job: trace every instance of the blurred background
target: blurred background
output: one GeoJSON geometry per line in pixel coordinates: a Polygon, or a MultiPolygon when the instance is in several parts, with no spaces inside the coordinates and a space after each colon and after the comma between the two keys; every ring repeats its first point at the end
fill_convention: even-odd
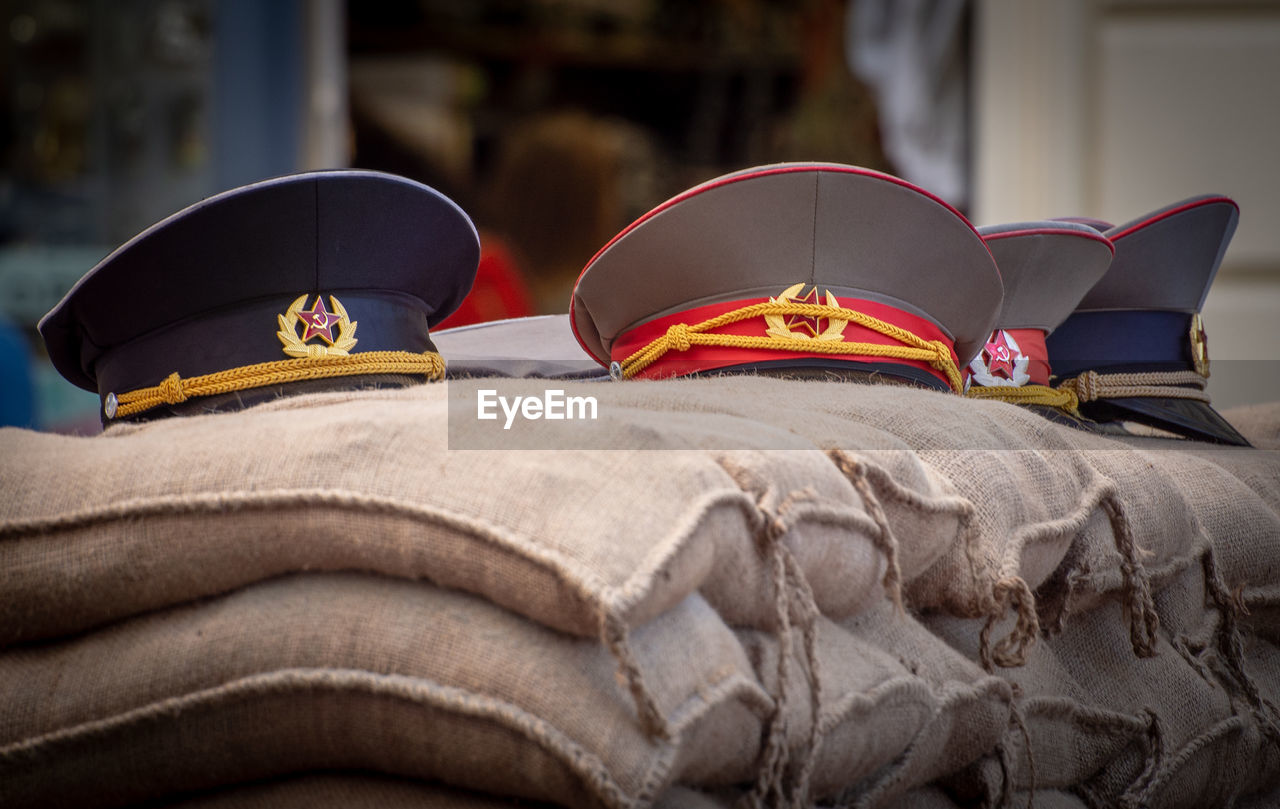
{"type": "Polygon", "coordinates": [[[65,383],[44,359],[35,324],[81,276],[111,250],[158,220],[215,192],[296,170],[347,166],[391,171],[423,181],[454,198],[476,220],[485,247],[476,288],[450,324],[566,310],[573,279],[600,246],[644,211],[700,181],[748,166],[784,160],[836,161],[889,171],[946,198],[979,225],[1056,216],[1088,216],[1119,223],[1194,194],[1223,192],[1241,203],[1241,223],[1204,310],[1214,364],[1209,388],[1218,407],[1280,399],[1274,354],[1280,345],[1280,81],[1280,0],[704,0],[267,0],[0,0],[0,422],[68,432],[97,431],[97,397],[65,383]]]}

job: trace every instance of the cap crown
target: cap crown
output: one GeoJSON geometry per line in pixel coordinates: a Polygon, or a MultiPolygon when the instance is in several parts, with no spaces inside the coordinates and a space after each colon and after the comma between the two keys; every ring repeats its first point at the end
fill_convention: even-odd
{"type": "Polygon", "coordinates": [[[1114,248],[1106,237],[1086,225],[1065,221],[1040,220],[978,227],[999,268],[1004,286],[1004,296],[997,324],[1000,329],[1035,329],[1050,332],[1069,316],[1079,302],[1106,272],[1112,261],[1114,248]]]}
{"type": "Polygon", "coordinates": [[[275,321],[301,294],[340,298],[359,325],[359,350],[429,350],[428,327],[454,310],[470,288],[478,259],[478,236],[468,216],[446,196],[418,182],[379,172],[343,170],[306,173],[268,180],[218,194],[168,217],[121,246],[86,274],[38,325],[56,369],[76,385],[102,393],[154,385],[173,372],[185,377],[285,358],[275,321]]]}
{"type": "Polygon", "coordinates": [[[1113,227],[1104,233],[1115,245],[1115,256],[1107,272],[1080,301],[1077,311],[1138,310],[1162,310],[1192,313],[1200,311],[1238,223],[1239,211],[1235,201],[1220,195],[1201,195],[1172,204],[1127,223],[1113,227]]]}
{"type": "Polygon", "coordinates": [[[963,216],[941,200],[900,179],[865,169],[835,164],[803,163],[760,167],[723,176],[693,188],[660,205],[619,234],[592,259],[578,280],[570,307],[578,341],[599,361],[607,364],[618,336],[648,321],[706,304],[775,296],[799,282],[840,296],[877,301],[931,321],[953,340],[962,364],[978,350],[994,324],[1002,293],[999,271],[977,232],[963,216]]]}

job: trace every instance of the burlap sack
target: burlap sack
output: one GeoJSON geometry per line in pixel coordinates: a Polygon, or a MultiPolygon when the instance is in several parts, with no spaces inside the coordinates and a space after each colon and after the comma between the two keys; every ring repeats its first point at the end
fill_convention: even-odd
{"type": "MultiPolygon", "coordinates": [[[[831,715],[822,659],[845,647],[818,648],[825,618],[843,624],[878,614],[900,585],[907,605],[930,619],[963,618],[973,643],[947,640],[985,668],[1026,663],[1046,630],[1057,662],[1026,671],[1023,719],[968,767],[965,756],[929,752],[953,737],[940,726],[909,748],[902,778],[854,783],[849,801],[888,801],[932,771],[955,791],[969,774],[1002,798],[1042,782],[1020,768],[1053,733],[1103,722],[1106,731],[1066,736],[1087,747],[1083,755],[1044,753],[1045,773],[1091,800],[1171,802],[1179,790],[1210,802],[1237,792],[1266,791],[1257,774],[1277,770],[1266,737],[1272,716],[1236,642],[1241,636],[1232,600],[1265,605],[1275,568],[1276,453],[1245,452],[1222,460],[1187,442],[1122,441],[1063,428],[1012,406],[902,388],[738,377],[563,388],[599,396],[601,418],[579,434],[542,421],[523,440],[577,436],[547,449],[504,452],[458,451],[480,439],[456,428],[444,385],[389,392],[298,397],[241,413],[119,428],[96,440],[0,432],[0,485],[15,495],[0,508],[0,629],[8,643],[77,632],[125,616],[300,570],[360,569],[463,588],[611,654],[651,744],[676,737],[660,679],[667,666],[644,667],[634,634],[701,595],[724,621],[797,652],[757,667],[762,680],[795,657],[792,693],[778,674],[754,701],[756,758],[685,766],[682,777],[756,783],[758,790],[819,782],[826,726],[802,718],[831,715]],[[1052,701],[1064,693],[1079,694],[1080,707],[1052,701]],[[985,774],[994,765],[1009,775],[998,784],[985,774]],[[606,453],[591,448],[587,436],[611,445],[606,453]]],[[[1265,616],[1245,626],[1263,636],[1275,623],[1265,616]]],[[[882,636],[871,645],[898,656],[882,636]]]]}
{"type": "Polygon", "coordinates": [[[0,548],[5,575],[0,621],[6,642],[61,635],[122,616],[220,592],[277,574],[301,570],[361,569],[436,582],[480,593],[553,627],[589,637],[599,633],[603,612],[641,622],[684,598],[714,566],[717,537],[742,535],[751,504],[710,458],[684,453],[447,453],[444,400],[423,386],[398,399],[386,393],[350,401],[303,396],[241,413],[160,421],[87,440],[6,430],[0,480],[11,496],[3,509],[0,548]]]}
{"type": "MultiPolygon", "coordinates": [[[[958,772],[999,747],[1010,731],[1012,693],[1007,684],[998,677],[986,675],[974,662],[963,658],[911,616],[902,614],[886,604],[839,623],[842,629],[863,643],[869,660],[873,649],[881,652],[881,664],[894,673],[889,688],[879,687],[881,700],[897,688],[908,694],[922,687],[929,695],[927,702],[933,709],[922,716],[917,714],[915,731],[902,755],[858,784],[840,791],[840,804],[856,807],[889,806],[909,791],[958,772]]],[[[839,767],[853,768],[848,733],[864,733],[866,724],[883,729],[890,722],[901,722],[911,728],[905,712],[886,719],[867,709],[876,703],[864,695],[845,702],[834,701],[827,714],[833,728],[828,731],[823,752],[835,757],[839,767]]],[[[867,740],[875,746],[879,739],[873,735],[867,740]]]]}
{"type": "Polygon", "coordinates": [[[1267,634],[1274,639],[1280,637],[1280,547],[1280,451],[1214,447],[1201,445],[1187,448],[1180,454],[1209,465],[1210,474],[1198,474],[1192,502],[1201,523],[1212,538],[1217,564],[1225,585],[1242,607],[1241,621],[1259,632],[1267,634]],[[1248,488],[1242,491],[1239,482],[1248,488]]]}
{"type": "Polygon", "coordinates": [[[1219,411],[1255,448],[1280,450],[1280,401],[1232,407],[1219,411]]]}
{"type": "MultiPolygon", "coordinates": [[[[882,531],[849,481],[817,452],[775,454],[747,473],[731,453],[631,450],[535,450],[504,453],[449,451],[444,386],[426,386],[410,391],[299,397],[236,413],[114,428],[101,438],[79,439],[10,430],[1,435],[0,481],[13,495],[0,514],[0,569],[6,570],[0,602],[0,641],[11,643],[77,632],[111,619],[220,592],[270,576],[300,570],[360,569],[431,581],[474,592],[561,631],[592,637],[645,622],[700,587],[735,624],[769,626],[776,623],[768,546],[775,539],[791,548],[823,611],[842,618],[875,601],[884,568],[882,531]],[[743,579],[763,585],[743,589],[743,579]]],[[[625,412],[608,429],[645,448],[685,447],[719,431],[744,432],[737,423],[712,414],[693,415],[659,435],[625,412]]]]}
{"type": "MultiPolygon", "coordinates": [[[[973,772],[972,793],[990,798],[1012,785],[1018,791],[1060,788],[1087,798],[1090,806],[1227,806],[1235,797],[1274,790],[1280,785],[1280,740],[1272,699],[1255,674],[1258,661],[1246,649],[1234,620],[1230,594],[1220,587],[1207,552],[1198,563],[1162,584],[1152,599],[1160,624],[1150,658],[1134,657],[1124,603],[1118,597],[1102,600],[1091,611],[1072,614],[1056,634],[1032,648],[1024,667],[1001,670],[1000,675],[1016,687],[1020,731],[1010,735],[1004,756],[973,772]]],[[[979,623],[932,615],[926,624],[961,652],[976,658],[979,653],[979,623]]]]}
{"type": "Polygon", "coordinates": [[[935,392],[895,387],[747,377],[609,386],[609,402],[643,412],[713,412],[756,421],[766,432],[782,425],[824,450],[858,488],[868,514],[883,513],[888,536],[880,546],[894,547],[907,602],[916,608],[995,620],[1013,612],[1018,618],[1004,638],[987,638],[984,665],[1018,665],[1044,622],[1051,628],[1074,610],[1088,610],[1099,597],[1115,592],[1128,604],[1133,653],[1150,655],[1157,621],[1151,604],[1152,578],[1163,582],[1191,565],[1214,538],[1239,536],[1247,546],[1275,538],[1272,527],[1280,513],[1280,498],[1271,499],[1280,476],[1276,453],[1241,455],[1235,469],[1205,463],[1192,456],[1202,446],[1191,442],[1125,441],[1053,423],[1030,411],[999,402],[966,400],[935,392]],[[1231,509],[1236,502],[1250,502],[1255,514],[1231,509]]]}
{"type": "Polygon", "coordinates": [[[1068,621],[1068,629],[1051,642],[1059,657],[1103,708],[1147,712],[1153,716],[1153,740],[1150,760],[1136,776],[1110,768],[1092,784],[1100,795],[1118,794],[1123,805],[1162,807],[1226,806],[1237,796],[1274,788],[1280,776],[1280,746],[1276,742],[1274,719],[1269,709],[1256,703],[1244,684],[1234,682],[1233,665],[1213,646],[1187,654],[1179,638],[1167,639],[1162,633],[1153,658],[1134,660],[1120,672],[1105,665],[1127,641],[1119,604],[1101,606],[1089,620],[1068,621]]]}
{"type": "MultiPolygon", "coordinates": [[[[1030,648],[1024,666],[999,669],[999,675],[1016,691],[1012,727],[997,749],[972,770],[954,780],[953,787],[974,802],[997,803],[1010,793],[1031,793],[1037,797],[1042,790],[1067,790],[1088,784],[1107,768],[1137,774],[1150,756],[1151,718],[1138,709],[1122,710],[1104,708],[1060,661],[1055,650],[1044,642],[1030,648]]],[[[982,623],[939,614],[926,617],[926,627],[967,657],[978,660],[982,623]]],[[[1013,801],[1014,806],[1024,805],[1023,801],[1013,801]]]]}
{"type": "Polygon", "coordinates": [[[465,593],[363,574],[311,574],[271,580],[217,599],[142,616],[64,642],[9,649],[0,656],[0,805],[107,807],[311,770],[356,769],[443,782],[456,787],[577,806],[640,807],[675,784],[752,783],[764,725],[773,707],[732,632],[694,595],[633,632],[634,665],[644,670],[653,704],[671,734],[665,740],[645,734],[609,651],[598,643],[558,633],[465,593]]]}
{"type": "MultiPolygon", "coordinates": [[[[901,583],[932,564],[965,533],[971,507],[952,493],[948,484],[920,462],[905,439],[882,429],[839,401],[852,390],[877,402],[878,386],[805,382],[748,375],[600,385],[581,384],[565,388],[570,395],[598,395],[600,420],[587,425],[547,421],[515,423],[509,433],[456,418],[451,423],[452,446],[540,448],[554,446],[612,449],[633,447],[698,449],[709,452],[760,506],[760,522],[769,530],[787,529],[785,543],[810,578],[820,610],[834,618],[846,617],[876,601],[880,593],[864,591],[873,569],[857,557],[867,554],[869,542],[885,556],[883,582],[896,599],[901,583]],[[844,481],[808,450],[855,446],[867,451],[832,458],[844,481]],[[829,551],[832,544],[844,544],[844,560],[829,551]],[[842,566],[856,578],[832,574],[842,566]],[[839,587],[827,582],[839,577],[839,587]]],[[[737,603],[729,593],[709,590],[718,584],[737,589],[736,579],[725,576],[706,581],[705,596],[729,616],[743,609],[760,609],[761,603],[737,603]]],[[[477,389],[500,383],[490,380],[468,380],[451,386],[452,413],[468,412],[477,389]]],[[[547,386],[535,380],[501,380],[502,394],[532,396],[547,386]]],[[[734,624],[766,626],[774,616],[732,617],[734,624]]]]}
{"type": "MultiPolygon", "coordinates": [[[[147,803],[146,809],[532,809],[557,809],[560,805],[515,798],[502,797],[455,789],[435,783],[363,773],[332,773],[310,774],[226,788],[161,803],[147,803]]],[[[661,794],[653,804],[654,809],[729,809],[733,800],[676,785],[661,794]]]]}
{"type": "MultiPolygon", "coordinates": [[[[1269,639],[1246,633],[1242,642],[1248,673],[1266,701],[1273,705],[1280,705],[1280,644],[1273,637],[1269,639]]],[[[1280,805],[1280,779],[1274,779],[1269,787],[1251,795],[1243,796],[1236,804],[1244,809],[1261,809],[1280,805]]]]}
{"type": "Polygon", "coordinates": [[[554,804],[494,796],[447,787],[438,783],[352,772],[346,773],[333,772],[309,774],[235,786],[146,805],[148,809],[510,809],[517,806],[532,809],[556,809],[554,804]]]}
{"type": "MultiPolygon", "coordinates": [[[[1152,628],[1149,569],[1187,564],[1219,524],[1193,506],[1205,467],[1183,463],[1183,453],[1133,451],[1125,443],[1056,425],[1017,407],[908,388],[747,377],[630,384],[564,383],[565,394],[597,396],[600,419],[588,423],[528,422],[524,440],[549,449],[497,453],[456,451],[504,432],[501,423],[475,420],[474,386],[424,386],[403,391],[297,397],[241,413],[113,428],[105,438],[84,440],[5,431],[0,480],[14,495],[0,519],[0,563],[7,572],[0,612],[5,642],[52,636],[292,570],[356,568],[431,580],[481,594],[564,632],[625,640],[625,632],[700,588],[739,625],[776,624],[777,593],[736,586],[739,573],[766,582],[771,544],[786,545],[812,585],[819,608],[837,620],[876,601],[867,582],[901,580],[911,606],[995,620],[1013,611],[1019,618],[1010,636],[989,643],[984,665],[1017,665],[1040,625],[1090,603],[1039,600],[1032,591],[1055,575],[1057,596],[1122,589],[1130,603],[1135,652],[1148,653],[1152,628]],[[763,464],[722,463],[728,454],[777,447],[827,449],[833,470],[812,459],[777,461],[790,453],[762,452],[763,464]],[[829,570],[852,571],[859,577],[851,588],[830,586],[829,570]],[[882,577],[871,547],[888,557],[882,577]],[[761,567],[719,576],[738,563],[761,567]],[[1091,577],[1088,587],[1069,587],[1080,576],[1091,577]],[[588,449],[605,438],[609,453],[588,449]],[[1199,519],[1203,532],[1182,530],[1199,519]],[[791,535],[773,544],[782,526],[791,535]],[[774,512],[789,505],[789,521],[774,512]]],[[[1275,464],[1252,477],[1218,475],[1221,503],[1248,496],[1275,464]]],[[[547,386],[536,380],[506,380],[527,394],[547,386]]]]}
{"type": "Polygon", "coordinates": [[[774,776],[759,783],[765,806],[805,806],[814,804],[867,807],[890,805],[909,790],[965,767],[998,745],[1008,726],[1010,694],[1007,684],[962,658],[908,616],[885,604],[838,625],[818,615],[810,626],[797,628],[789,643],[759,631],[737,631],[767,690],[779,694],[782,714],[773,718],[761,765],[774,776]],[[792,649],[786,659],[779,659],[779,649],[792,649]]]}
{"type": "MultiPolygon", "coordinates": [[[[574,392],[601,391],[601,411],[617,414],[618,423],[604,431],[609,437],[641,424],[668,442],[679,436],[681,446],[780,449],[810,446],[822,448],[854,487],[868,516],[883,516],[879,545],[889,556],[887,583],[900,578],[912,606],[997,618],[1014,609],[1022,618],[1013,636],[996,644],[986,664],[1016,665],[1034,633],[1036,619],[1031,589],[1058,568],[1077,534],[1089,530],[1131,560],[1138,552],[1117,527],[1116,486],[1074,450],[1117,446],[1106,439],[1060,427],[1026,411],[996,402],[976,402],[937,392],[887,386],[740,376],[575,388],[574,392]],[[716,416],[716,423],[697,425],[696,415],[716,416]]],[[[545,445],[555,427],[544,422],[528,429],[520,440],[545,445]]],[[[524,380],[511,390],[527,393],[534,389],[524,380]]],[[[814,588],[821,603],[824,588],[814,588]]]]}

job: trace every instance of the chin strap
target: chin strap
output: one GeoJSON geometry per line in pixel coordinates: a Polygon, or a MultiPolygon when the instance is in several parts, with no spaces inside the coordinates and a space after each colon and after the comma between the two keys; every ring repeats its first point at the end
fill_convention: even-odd
{"type": "Polygon", "coordinates": [[[340,356],[306,357],[266,362],[183,379],[176,373],[171,374],[159,385],[127,392],[118,396],[113,393],[107,395],[104,413],[109,419],[131,416],[164,404],[177,404],[192,398],[300,381],[358,375],[389,374],[422,375],[432,382],[443,378],[445,369],[443,360],[437,352],[374,351],[340,356]]]}
{"type": "Polygon", "coordinates": [[[685,351],[694,345],[801,352],[812,354],[868,356],[923,361],[944,374],[952,390],[959,394],[963,389],[963,383],[949,346],[938,340],[926,340],[903,328],[854,310],[824,305],[779,301],[754,304],[734,310],[693,325],[678,323],[668,328],[666,332],[621,362],[622,376],[632,378],[671,350],[685,351]],[[714,333],[714,329],[733,323],[754,318],[785,315],[835,319],[852,322],[896,340],[903,345],[890,345],[822,339],[778,336],[752,336],[714,333]]]}
{"type": "Polygon", "coordinates": [[[1018,405],[1038,405],[1052,407],[1079,418],[1078,398],[1073,389],[1055,388],[1044,385],[1025,385],[1021,386],[972,386],[966,393],[966,397],[985,400],[996,400],[1018,405]]]}
{"type": "Polygon", "coordinates": [[[1151,397],[1188,399],[1208,403],[1211,396],[1204,390],[1207,381],[1205,377],[1194,371],[1151,372],[1102,374],[1091,370],[1060,383],[1057,390],[1070,392],[1082,403],[1112,398],[1151,397]]]}

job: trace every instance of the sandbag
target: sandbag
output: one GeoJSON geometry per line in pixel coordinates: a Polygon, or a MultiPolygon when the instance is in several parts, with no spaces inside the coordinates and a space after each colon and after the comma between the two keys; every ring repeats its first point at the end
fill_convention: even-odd
{"type": "MultiPolygon", "coordinates": [[[[510,798],[447,787],[438,783],[352,772],[327,772],[310,774],[232,786],[159,803],[147,803],[145,809],[559,809],[560,805],[525,799],[510,798]]],[[[654,803],[655,809],[725,809],[732,805],[728,800],[685,787],[675,786],[661,794],[654,803]]]]}
{"type": "Polygon", "coordinates": [[[632,423],[637,449],[602,452],[566,449],[493,453],[449,450],[447,407],[441,385],[404,391],[294,397],[244,412],[120,426],[93,440],[5,430],[0,482],[12,495],[0,515],[0,644],[56,637],[139,612],[216,594],[275,575],[302,570],[358,569],[438,583],[476,593],[549,626],[583,637],[621,636],[700,588],[734,624],[774,625],[777,599],[769,589],[768,534],[792,548],[824,612],[842,618],[874,602],[885,565],[879,527],[850,482],[817,452],[778,455],[768,461],[759,489],[742,490],[746,477],[727,454],[688,450],[655,451],[724,426],[721,418],[705,414],[661,441],[632,423]],[[764,586],[740,588],[743,575],[764,586]]]}
{"type": "Polygon", "coordinates": [[[1255,448],[1276,450],[1280,448],[1280,401],[1275,401],[1248,405],[1241,405],[1221,410],[1221,415],[1247,439],[1255,448]]]}
{"type": "MultiPolygon", "coordinates": [[[[1009,405],[904,388],[735,377],[648,383],[564,385],[567,392],[598,395],[601,418],[587,426],[537,422],[523,435],[531,449],[481,452],[456,411],[468,391],[457,386],[297,397],[238,413],[117,427],[93,440],[0,431],[0,485],[15,495],[0,506],[0,631],[5,661],[106,637],[191,602],[305,570],[360,570],[406,586],[466,591],[479,603],[606,659],[590,672],[608,682],[613,708],[651,749],[679,750],[652,790],[621,790],[641,803],[686,786],[715,799],[714,783],[751,794],[825,795],[837,805],[890,805],[935,782],[950,795],[1005,799],[1040,789],[1097,804],[1212,805],[1271,793],[1276,762],[1274,699],[1248,645],[1275,640],[1279,452],[1224,452],[1186,441],[1113,438],[1071,430],[1009,405]],[[650,656],[642,639],[693,606],[737,654],[747,689],[719,704],[743,723],[711,758],[688,738],[668,693],[671,661],[650,656]],[[890,703],[869,698],[883,682],[907,696],[885,738],[900,755],[840,760],[859,744],[858,719],[877,727],[890,703]],[[900,636],[917,619],[937,637],[900,636]],[[940,637],[959,655],[929,646],[940,637]],[[893,612],[907,621],[874,623],[893,612]]],[[[255,714],[236,692],[182,726],[147,721],[149,751],[194,750],[228,721],[248,722],[255,714]]],[[[324,740],[313,727],[348,697],[288,679],[252,694],[288,707],[292,733],[324,740]]],[[[512,795],[537,782],[539,799],[560,801],[583,771],[545,754],[513,776],[512,795]]],[[[129,688],[125,677],[89,686],[62,726],[114,733],[84,710],[129,688]]],[[[4,749],[21,758],[31,738],[92,762],[113,748],[28,730],[4,749]]],[[[386,695],[359,686],[363,709],[343,733],[379,740],[386,695]]],[[[338,766],[366,766],[375,751],[357,746],[306,752],[338,766]]],[[[406,735],[393,741],[406,757],[417,749],[406,735]]],[[[422,771],[417,758],[384,771],[422,771]]],[[[37,721],[20,711],[5,721],[37,721]]]]}
{"type": "MultiPolygon", "coordinates": [[[[730,568],[765,583],[770,564],[760,549],[781,526],[823,613],[839,621],[875,602],[874,582],[902,591],[911,607],[995,620],[1011,612],[1020,618],[1007,638],[991,638],[984,665],[1018,665],[1043,618],[1051,622],[1090,603],[1044,603],[1032,593],[1050,578],[1092,577],[1090,591],[1123,590],[1130,601],[1137,653],[1150,651],[1150,574],[1176,572],[1231,523],[1196,502],[1201,479],[1215,486],[1215,504],[1244,499],[1268,509],[1277,469],[1272,454],[1248,455],[1252,472],[1186,460],[1185,452],[1134,451],[1132,443],[1062,427],[1014,406],[910,388],[739,376],[626,384],[564,383],[564,393],[598,398],[597,420],[501,423],[474,419],[476,385],[500,384],[492,379],[388,391],[293,397],[238,413],[114,427],[101,439],[79,439],[6,431],[0,481],[15,495],[0,514],[0,562],[8,572],[0,605],[0,643],[51,637],[293,570],[355,568],[432,581],[483,595],[549,626],[586,637],[619,635],[699,589],[738,626],[776,625],[777,597],[768,589],[739,588],[730,568]],[[496,435],[526,449],[495,454],[467,449],[496,435]],[[832,569],[855,574],[852,587],[831,586],[832,569]]],[[[501,380],[503,393],[545,391],[545,380],[501,380]]]]}
{"type": "MultiPolygon", "coordinates": [[[[998,795],[1010,783],[1018,792],[1041,788],[1065,789],[1088,798],[1090,805],[1192,807],[1229,805],[1233,797],[1275,790],[1280,783],[1280,729],[1271,696],[1256,673],[1259,661],[1239,632],[1231,597],[1215,577],[1210,553],[1162,584],[1152,598],[1160,622],[1151,657],[1134,656],[1124,601],[1116,593],[1086,612],[1074,613],[1030,651],[1026,665],[999,671],[1016,688],[1019,731],[1008,736],[1006,755],[978,772],[975,794],[998,795]]],[[[965,655],[978,657],[980,623],[933,615],[925,624],[965,655]]]]}
{"type": "Polygon", "coordinates": [[[818,615],[783,639],[754,629],[736,632],[768,693],[776,694],[780,713],[772,718],[760,764],[767,777],[758,784],[764,806],[836,805],[866,807],[888,806],[910,790],[971,764],[999,744],[1008,726],[1011,697],[1007,684],[959,656],[903,612],[886,603],[840,624],[818,615]],[[779,650],[790,648],[791,654],[780,660],[779,650]]]}
{"type": "Polygon", "coordinates": [[[0,783],[8,806],[120,806],[177,793],[320,769],[357,769],[440,782],[465,789],[580,806],[635,807],[646,805],[672,784],[751,783],[765,718],[774,708],[734,635],[696,594],[634,632],[634,664],[645,672],[648,699],[670,730],[667,739],[645,733],[609,650],[597,642],[560,634],[473,596],[420,583],[352,573],[298,575],[264,582],[225,596],[136,618],[63,642],[11,648],[0,655],[0,783]]]}
{"type": "Polygon", "coordinates": [[[500,797],[451,788],[437,783],[354,772],[315,773],[232,786],[146,805],[147,809],[507,809],[511,807],[525,807],[529,809],[556,809],[554,804],[500,797]]]}

